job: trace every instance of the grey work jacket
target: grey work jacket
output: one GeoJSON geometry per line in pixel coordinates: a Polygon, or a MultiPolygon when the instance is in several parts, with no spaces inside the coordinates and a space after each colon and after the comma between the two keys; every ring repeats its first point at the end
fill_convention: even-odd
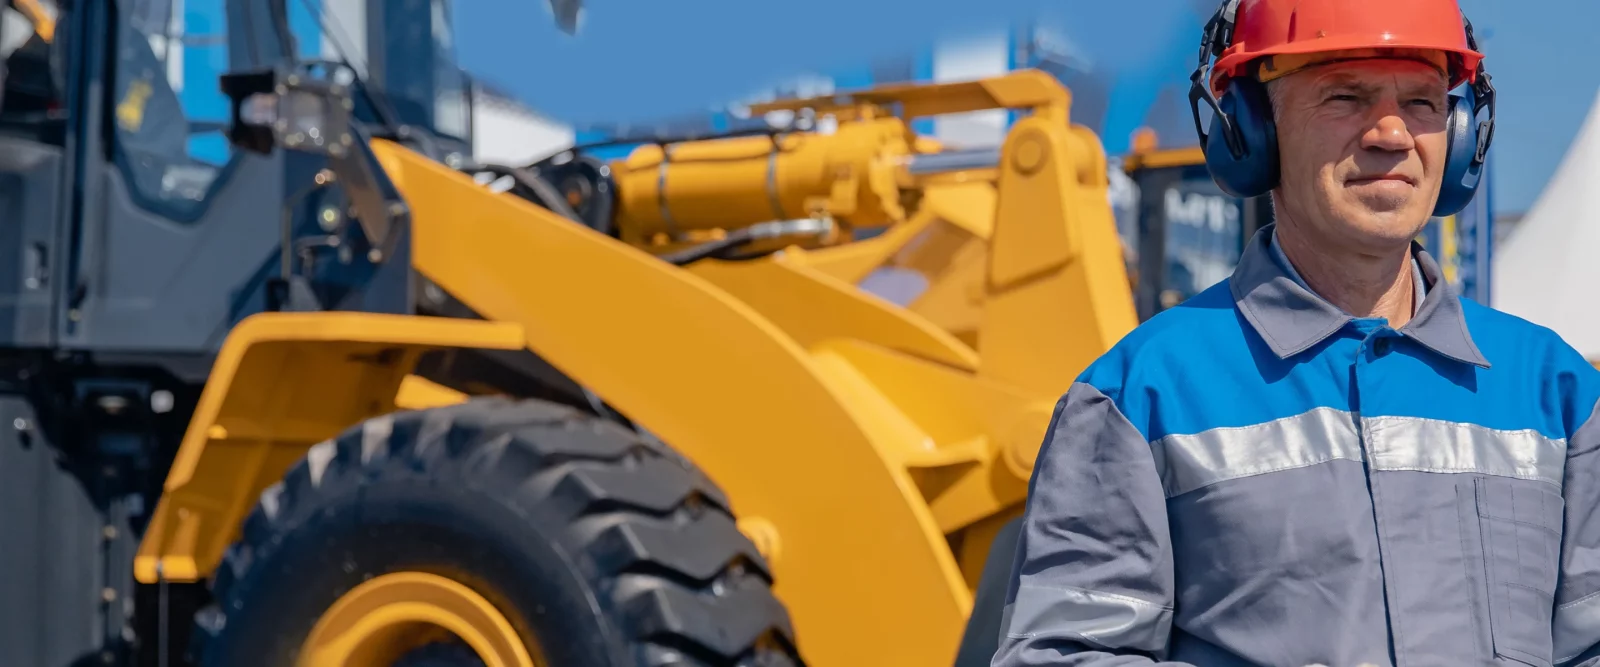
{"type": "Polygon", "coordinates": [[[1307,290],[1272,255],[1270,226],[1252,239],[1232,277],[1141,325],[1079,376],[1058,404],[1034,470],[994,667],[1176,664],[1202,666],[1511,665],[1600,664],[1600,522],[1592,512],[1600,498],[1599,372],[1551,331],[1460,297],[1419,246],[1413,251],[1429,290],[1415,317],[1397,331],[1380,319],[1355,319],[1307,290]]]}

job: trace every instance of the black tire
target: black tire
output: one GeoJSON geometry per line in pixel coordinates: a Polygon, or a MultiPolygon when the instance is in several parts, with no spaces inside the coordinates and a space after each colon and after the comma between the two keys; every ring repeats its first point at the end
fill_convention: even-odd
{"type": "Polygon", "coordinates": [[[387,415],[367,421],[316,447],[263,495],[212,581],[214,604],[196,616],[202,666],[291,666],[299,647],[321,614],[342,594],[371,577],[397,570],[445,574],[468,585],[494,603],[553,666],[631,667],[648,665],[799,667],[788,611],[772,594],[769,566],[737,527],[725,494],[690,462],[653,439],[561,405],[481,397],[456,406],[387,415]]]}

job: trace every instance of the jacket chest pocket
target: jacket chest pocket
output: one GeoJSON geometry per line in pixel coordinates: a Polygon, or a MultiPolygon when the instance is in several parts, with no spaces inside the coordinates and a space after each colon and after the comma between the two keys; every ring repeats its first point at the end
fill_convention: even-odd
{"type": "Polygon", "coordinates": [[[1474,480],[1473,494],[1486,587],[1484,591],[1488,608],[1491,639],[1496,656],[1542,667],[1547,667],[1553,663],[1552,618],[1559,563],[1565,500],[1545,483],[1501,477],[1479,477],[1474,480]]]}

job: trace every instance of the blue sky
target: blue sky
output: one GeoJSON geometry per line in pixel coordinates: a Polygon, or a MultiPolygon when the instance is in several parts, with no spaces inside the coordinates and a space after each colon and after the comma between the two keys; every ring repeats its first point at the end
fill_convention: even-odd
{"type": "MultiPolygon", "coordinates": [[[[1114,107],[1143,108],[1157,83],[1184,80],[1193,64],[1200,24],[1216,3],[1208,0],[813,0],[803,3],[753,2],[749,0],[590,0],[578,36],[567,36],[555,28],[545,0],[462,0],[454,4],[459,56],[464,66],[550,116],[569,123],[646,121],[721,105],[802,73],[860,68],[872,59],[910,54],[940,40],[1006,28],[1016,20],[1037,19],[1056,29],[1099,68],[1108,68],[1118,76],[1114,107]]],[[[1560,161],[1600,88],[1600,69],[1584,66],[1581,48],[1595,43],[1594,26],[1600,25],[1600,3],[1595,0],[1459,0],[1476,27],[1499,95],[1493,175],[1497,213],[1518,212],[1530,206],[1560,161]]],[[[1106,127],[1108,149],[1125,144],[1124,126],[1106,127]]]]}

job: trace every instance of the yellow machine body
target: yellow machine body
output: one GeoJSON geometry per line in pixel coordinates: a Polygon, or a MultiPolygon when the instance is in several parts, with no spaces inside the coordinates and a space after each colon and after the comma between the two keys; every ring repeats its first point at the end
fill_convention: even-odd
{"type": "Polygon", "coordinates": [[[1028,71],[976,82],[882,88],[859,94],[770,105],[837,114],[838,132],[764,139],[726,139],[673,147],[665,173],[660,149],[642,149],[617,164],[619,238],[606,236],[387,141],[373,147],[412,212],[413,267],[488,321],[330,313],[262,314],[232,331],[202,397],[135,565],[139,581],[196,581],[213,571],[260,491],[311,446],[372,415],[459,401],[462,395],[408,374],[423,351],[451,347],[531,350],[694,461],[725,489],[745,531],[772,564],[777,594],[792,615],[801,651],[810,665],[947,666],[955,654],[989,544],[999,526],[1022,510],[1030,468],[1059,397],[1083,368],[1135,325],[1136,318],[1108,200],[1104,152],[1093,134],[1069,123],[1067,91],[1044,73],[1028,71]],[[803,217],[834,219],[845,229],[888,226],[872,239],[831,238],[746,261],[705,260],[679,268],[653,255],[654,239],[803,217]],[[1007,107],[1028,112],[1008,133],[996,162],[964,169],[917,171],[908,159],[927,147],[905,128],[909,117],[1007,107]],[[862,281],[879,270],[914,275],[925,287],[903,304],[863,289],[862,281]]]}
{"type": "Polygon", "coordinates": [[[612,166],[620,194],[618,224],[625,242],[682,241],[693,233],[744,226],[752,222],[808,218],[825,210],[858,226],[880,226],[904,220],[905,212],[899,201],[900,185],[895,179],[896,168],[911,151],[914,139],[905,123],[893,117],[846,123],[833,135],[802,133],[764,137],[740,137],[680,144],[642,146],[612,166]]]}

